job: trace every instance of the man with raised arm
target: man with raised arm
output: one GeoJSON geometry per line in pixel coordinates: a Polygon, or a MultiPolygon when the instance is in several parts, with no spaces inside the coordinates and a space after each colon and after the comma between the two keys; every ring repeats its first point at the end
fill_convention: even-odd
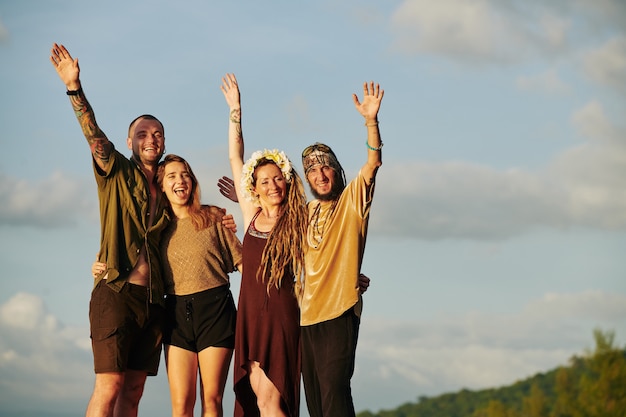
{"type": "Polygon", "coordinates": [[[301,336],[302,372],[308,410],[311,417],[355,417],[355,411],[351,391],[351,378],[353,374],[362,303],[359,278],[366,241],[370,209],[374,193],[375,176],[382,163],[381,152],[383,145],[378,127],[378,113],[384,93],[376,83],[364,83],[362,103],[354,93],[353,98],[356,109],[364,118],[367,134],[365,144],[359,145],[366,148],[367,158],[355,179],[346,185],[345,174],[332,149],[327,145],[316,143],[304,149],[302,159],[305,175],[315,199],[308,203],[309,221],[307,231],[307,245],[305,255],[305,276],[301,301],[301,336]]]}
{"type": "Polygon", "coordinates": [[[71,104],[90,149],[99,197],[101,223],[101,236],[99,261],[106,263],[106,270],[96,276],[90,302],[89,317],[96,378],[93,392],[86,411],[86,416],[137,416],[138,406],[147,376],[157,374],[161,351],[163,288],[159,250],[160,234],[168,222],[162,197],[155,180],[158,164],[165,150],[163,124],[153,116],[143,114],[130,123],[126,144],[133,154],[129,159],[118,152],[97,124],[93,110],[87,100],[81,86],[78,59],[74,59],[63,45],[53,44],[50,59],[66,89],[71,104]]]}

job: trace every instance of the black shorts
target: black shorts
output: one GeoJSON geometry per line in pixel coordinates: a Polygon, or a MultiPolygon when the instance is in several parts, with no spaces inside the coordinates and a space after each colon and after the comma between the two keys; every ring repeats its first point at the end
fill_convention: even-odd
{"type": "Polygon", "coordinates": [[[220,347],[234,349],[234,344],[236,317],[236,307],[228,284],[219,287],[184,296],[166,295],[166,315],[163,333],[163,343],[179,347],[183,349],[198,353],[208,347],[220,347]]]}
{"type": "Polygon", "coordinates": [[[143,371],[152,376],[157,374],[161,352],[162,328],[164,313],[164,309],[160,306],[148,302],[148,287],[126,283],[118,294],[106,284],[106,280],[101,280],[92,291],[89,310],[90,328],[94,361],[94,368],[96,373],[112,372],[124,372],[129,369],[143,371]]]}

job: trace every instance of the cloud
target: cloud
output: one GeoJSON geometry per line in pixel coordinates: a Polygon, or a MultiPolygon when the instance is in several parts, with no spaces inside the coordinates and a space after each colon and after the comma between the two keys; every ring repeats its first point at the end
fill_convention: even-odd
{"type": "Polygon", "coordinates": [[[91,353],[88,329],[66,327],[48,312],[41,298],[27,293],[18,293],[0,306],[0,371],[3,376],[0,382],[0,410],[31,409],[63,408],[73,404],[82,408],[92,388],[85,382],[93,380],[91,353]]]}
{"type": "Polygon", "coordinates": [[[0,225],[11,226],[30,226],[46,228],[52,228],[74,226],[82,219],[88,218],[93,219],[97,218],[97,199],[93,186],[74,179],[60,172],[56,172],[38,182],[14,178],[0,172],[0,225]]]}
{"type": "Polygon", "coordinates": [[[395,50],[410,54],[425,52],[469,63],[507,63],[516,62],[528,56],[550,56],[556,52],[566,49],[568,41],[567,35],[571,22],[538,3],[531,6],[524,6],[515,2],[506,3],[484,0],[467,1],[461,0],[450,0],[443,2],[433,2],[426,0],[405,0],[393,13],[390,24],[395,37],[392,46],[395,50]]]}
{"type": "Polygon", "coordinates": [[[359,395],[358,402],[362,408],[375,408],[378,403],[373,401],[377,387],[386,386],[386,392],[402,392],[405,399],[393,395],[389,407],[412,400],[422,395],[429,396],[462,389],[479,389],[502,386],[567,363],[573,355],[582,355],[585,350],[592,347],[594,328],[616,331],[617,339],[623,339],[626,328],[622,319],[626,314],[626,296],[592,291],[572,294],[548,294],[527,304],[525,308],[514,314],[500,314],[472,312],[461,315],[442,316],[423,320],[417,319],[391,323],[387,320],[369,317],[362,324],[357,358],[359,395]],[[373,385],[365,381],[377,381],[373,385]]]}
{"type": "Polygon", "coordinates": [[[626,36],[619,36],[609,40],[599,48],[590,51],[585,54],[583,61],[585,72],[591,79],[603,85],[617,90],[622,94],[626,94],[626,36]]]}
{"type": "Polygon", "coordinates": [[[466,162],[449,162],[436,164],[421,162],[401,163],[383,167],[377,179],[376,200],[371,226],[377,235],[390,235],[429,239],[454,238],[483,239],[505,239],[540,228],[560,229],[581,226],[605,230],[626,230],[626,147],[624,129],[610,123],[600,103],[591,101],[572,115],[572,125],[589,141],[560,153],[543,169],[535,172],[518,169],[499,170],[466,162]]]}
{"type": "MultiPolygon", "coordinates": [[[[575,56],[579,48],[603,42],[607,34],[623,34],[626,26],[626,7],[622,0],[603,0],[595,2],[558,0],[551,2],[534,1],[456,0],[433,2],[426,0],[404,0],[391,15],[390,26],[393,36],[392,49],[409,55],[423,53],[437,55],[451,60],[474,64],[507,64],[526,61],[533,58],[541,58],[553,61],[565,56],[575,56]]],[[[601,80],[609,79],[614,84],[621,79],[621,66],[614,52],[621,51],[622,47],[615,41],[588,57],[587,66],[593,76],[601,80]],[[600,58],[600,62],[592,62],[593,57],[600,58]]],[[[616,85],[623,89],[624,82],[616,85]]]]}
{"type": "MultiPolygon", "coordinates": [[[[581,355],[585,349],[592,347],[592,329],[597,328],[616,331],[617,341],[623,340],[626,329],[623,318],[626,314],[626,296],[598,291],[566,294],[550,293],[531,301],[518,312],[511,314],[490,313],[474,311],[456,315],[443,315],[421,319],[407,319],[403,321],[392,321],[386,318],[368,316],[361,326],[353,391],[358,409],[378,410],[382,407],[394,407],[423,395],[435,395],[464,388],[477,389],[500,386],[567,363],[571,355],[581,355]]],[[[93,376],[91,354],[87,328],[71,328],[63,325],[48,311],[41,298],[27,293],[17,293],[0,307],[0,412],[35,410],[63,410],[74,411],[83,409],[90,393],[93,376]]],[[[151,387],[147,395],[157,395],[151,387]]]]}

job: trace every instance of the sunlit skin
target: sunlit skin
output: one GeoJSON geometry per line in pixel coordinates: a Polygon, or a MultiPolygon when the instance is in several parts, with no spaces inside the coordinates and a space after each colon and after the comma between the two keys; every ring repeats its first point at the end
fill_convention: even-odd
{"type": "Polygon", "coordinates": [[[307,174],[307,180],[312,190],[318,199],[323,199],[332,193],[336,173],[329,165],[317,165],[312,167],[307,174]]]}
{"type": "MultiPolygon", "coordinates": [[[[197,383],[198,373],[201,377],[200,383],[201,389],[202,417],[219,417],[223,415],[222,399],[231,358],[233,353],[232,349],[210,346],[197,353],[172,345],[165,344],[164,349],[172,406],[172,416],[181,417],[192,417],[196,401],[197,383]]],[[[169,161],[163,168],[163,179],[161,183],[161,189],[169,201],[171,209],[175,217],[180,219],[189,217],[189,204],[193,197],[194,190],[193,179],[185,163],[176,161],[169,161]]],[[[95,262],[92,266],[92,272],[95,276],[106,269],[106,263],[95,262]]]]}
{"type": "Polygon", "coordinates": [[[279,214],[281,206],[285,198],[287,190],[287,184],[281,170],[274,164],[267,164],[255,169],[256,184],[253,191],[258,194],[259,199],[264,216],[270,219],[275,219],[279,214]]]}
{"type": "MultiPolygon", "coordinates": [[[[64,46],[54,43],[51,50],[50,61],[67,90],[74,93],[70,96],[70,102],[91,150],[94,161],[102,172],[106,172],[113,146],[97,125],[93,110],[83,95],[78,91],[81,87],[78,59],[74,59],[64,46]]],[[[95,384],[86,412],[87,417],[116,416],[137,416],[139,403],[148,372],[129,369],[123,372],[111,372],[97,373],[95,384]]],[[[157,121],[139,120],[135,125],[127,141],[128,148],[132,150],[136,160],[143,171],[150,186],[150,222],[154,215],[157,190],[152,181],[156,172],[158,162],[164,151],[163,127],[157,121]]],[[[144,246],[139,254],[136,264],[126,279],[130,283],[143,286],[148,286],[150,273],[144,246]]]]}
{"type": "Polygon", "coordinates": [[[163,179],[162,190],[166,195],[172,209],[177,218],[183,218],[188,216],[188,202],[192,194],[192,180],[190,175],[185,166],[182,162],[170,162],[165,166],[163,179]]]}
{"type": "Polygon", "coordinates": [[[135,124],[130,133],[127,143],[128,147],[132,152],[135,159],[144,166],[149,167],[153,167],[157,165],[163,154],[165,148],[164,145],[165,138],[163,132],[163,128],[159,122],[155,120],[145,119],[140,119],[135,124]]]}

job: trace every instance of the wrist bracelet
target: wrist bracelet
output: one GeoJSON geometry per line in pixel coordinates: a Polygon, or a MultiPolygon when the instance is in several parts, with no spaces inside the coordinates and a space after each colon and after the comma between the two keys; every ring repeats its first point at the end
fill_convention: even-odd
{"type": "Polygon", "coordinates": [[[78,88],[80,89],[74,90],[67,90],[66,93],[69,96],[74,96],[79,95],[80,92],[82,92],[82,87],[78,88]]]}
{"type": "Polygon", "coordinates": [[[384,144],[381,139],[381,143],[380,146],[376,148],[369,145],[368,141],[366,139],[366,142],[365,142],[368,149],[372,151],[381,151],[382,148],[384,144]]]}
{"type": "Polygon", "coordinates": [[[373,121],[375,122],[367,123],[366,121],[365,126],[369,127],[373,127],[378,125],[380,123],[377,121],[373,121]]]}

